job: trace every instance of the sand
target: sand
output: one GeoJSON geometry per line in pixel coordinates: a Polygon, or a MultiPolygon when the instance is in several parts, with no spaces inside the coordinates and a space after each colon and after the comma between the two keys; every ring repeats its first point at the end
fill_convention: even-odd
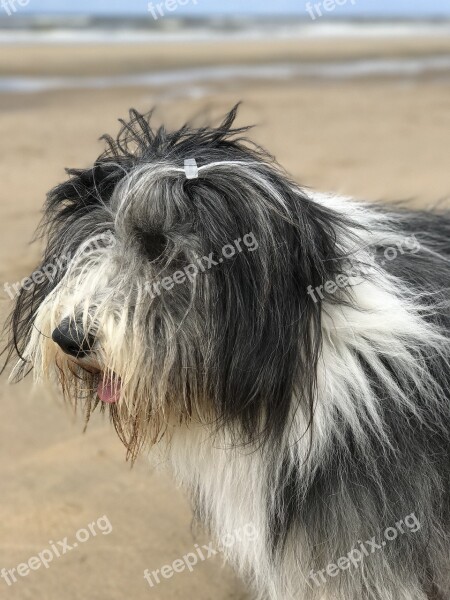
{"type": "MultiPolygon", "coordinates": [[[[159,90],[137,88],[89,91],[78,90],[26,95],[0,95],[0,179],[2,183],[0,255],[1,307],[3,314],[10,305],[2,283],[16,282],[33,270],[39,254],[39,245],[27,245],[38,222],[46,190],[63,179],[65,166],[86,166],[101,152],[101,144],[96,139],[103,133],[117,131],[116,118],[125,116],[130,105],[144,111],[157,104],[155,120],[175,127],[191,116],[197,124],[216,118],[240,100],[244,100],[238,123],[257,125],[251,136],[270,150],[284,167],[303,185],[373,200],[409,199],[413,205],[427,206],[450,195],[448,152],[450,145],[450,81],[443,77],[422,77],[330,82],[297,81],[281,82],[223,82],[203,97],[182,97],[159,90]]],[[[10,387],[3,376],[0,391],[2,418],[0,422],[0,567],[12,568],[66,537],[73,541],[76,532],[106,514],[113,528],[109,535],[98,534],[44,568],[34,571],[10,587],[0,578],[0,598],[54,600],[98,600],[147,599],[243,600],[250,597],[244,587],[218,558],[203,562],[191,573],[185,572],[152,588],[143,580],[144,569],[155,570],[191,551],[198,538],[191,529],[191,511],[183,494],[143,456],[131,471],[124,461],[124,451],[107,421],[96,419],[84,435],[81,415],[75,419],[56,397],[42,388],[33,389],[30,380],[10,387]]],[[[1,75],[93,75],[138,72],[153,68],[276,61],[335,60],[351,57],[424,55],[449,52],[450,40],[422,39],[412,40],[329,41],[234,44],[166,46],[7,47],[2,49],[1,75]]]]}

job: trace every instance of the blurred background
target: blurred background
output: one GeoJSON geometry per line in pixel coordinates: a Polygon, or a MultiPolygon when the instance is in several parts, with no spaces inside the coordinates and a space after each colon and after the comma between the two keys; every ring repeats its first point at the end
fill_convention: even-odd
{"type": "MultiPolygon", "coordinates": [[[[187,119],[198,125],[216,121],[238,101],[243,101],[238,124],[256,124],[253,134],[302,185],[372,200],[406,199],[416,206],[428,206],[449,196],[450,100],[450,4],[443,0],[154,0],[0,0],[0,294],[2,315],[10,309],[13,295],[4,284],[17,282],[32,272],[38,261],[40,243],[28,245],[38,221],[46,191],[64,178],[64,167],[88,167],[101,151],[100,134],[117,132],[117,118],[126,116],[130,106],[145,112],[156,106],[154,122],[178,128],[187,119]]],[[[185,599],[243,600],[252,597],[218,557],[200,563],[192,573],[183,572],[151,588],[143,577],[145,568],[153,571],[193,550],[193,544],[208,540],[191,527],[191,511],[182,493],[143,456],[132,470],[124,461],[125,453],[108,422],[96,419],[83,435],[83,415],[75,416],[49,391],[31,385],[31,380],[11,387],[1,378],[0,461],[0,568],[12,569],[65,537],[73,540],[76,531],[106,514],[113,528],[109,535],[97,535],[72,551],[10,584],[0,578],[0,598],[52,600],[185,599]]]]}

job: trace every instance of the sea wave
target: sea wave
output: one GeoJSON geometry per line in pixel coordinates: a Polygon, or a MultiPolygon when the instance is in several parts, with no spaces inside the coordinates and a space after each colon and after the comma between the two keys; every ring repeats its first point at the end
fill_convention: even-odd
{"type": "Polygon", "coordinates": [[[168,43],[194,41],[257,40],[266,40],[269,35],[271,39],[351,38],[383,38],[445,36],[450,36],[450,22],[362,22],[296,21],[292,23],[237,23],[225,25],[206,22],[193,23],[175,20],[156,27],[153,22],[148,28],[119,25],[112,27],[106,23],[102,25],[81,27],[59,26],[36,27],[29,24],[25,27],[2,27],[0,22],[0,44],[6,45],[17,44],[93,44],[168,43]]]}

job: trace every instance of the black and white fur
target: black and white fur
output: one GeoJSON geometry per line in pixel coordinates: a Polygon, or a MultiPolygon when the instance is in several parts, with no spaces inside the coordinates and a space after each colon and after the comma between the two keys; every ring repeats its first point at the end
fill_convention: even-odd
{"type": "Polygon", "coordinates": [[[115,141],[107,136],[108,149],[89,170],[69,170],[69,179],[49,192],[43,225],[47,243],[42,267],[69,253],[73,258],[55,279],[22,291],[9,321],[12,334],[7,356],[20,355],[13,374],[19,379],[34,367],[36,377],[56,378],[71,401],[83,401],[88,415],[97,407],[107,410],[132,459],[143,447],[153,445],[168,459],[177,480],[189,491],[197,516],[219,536],[253,523],[259,533],[257,541],[238,540],[227,557],[252,584],[258,598],[281,600],[450,600],[450,309],[450,215],[368,204],[305,190],[292,181],[265,152],[244,139],[246,129],[233,129],[235,108],[218,128],[153,130],[146,119],[134,110],[115,141]],[[422,526],[414,535],[403,535],[368,557],[360,567],[343,571],[316,587],[307,576],[318,571],[413,512],[422,526]],[[258,251],[243,253],[154,298],[148,292],[148,282],[161,278],[250,232],[258,239],[258,251]],[[75,358],[66,355],[50,338],[65,318],[82,328],[89,349],[75,358]],[[357,283],[313,299],[309,292],[351,269],[360,273],[357,283]],[[100,380],[121,382],[120,401],[106,408],[95,391],[100,380]],[[385,250],[413,235],[421,251],[399,253],[395,260],[385,261],[385,250]],[[195,158],[200,168],[198,179],[187,179],[182,169],[185,158],[195,158]],[[84,251],[99,235],[112,231],[115,243],[84,251]]]}

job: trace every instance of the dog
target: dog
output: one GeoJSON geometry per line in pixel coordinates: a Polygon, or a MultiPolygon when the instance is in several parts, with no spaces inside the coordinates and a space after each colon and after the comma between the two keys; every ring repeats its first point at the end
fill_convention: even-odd
{"type": "Polygon", "coordinates": [[[108,412],[131,460],[151,448],[168,463],[178,483],[189,492],[196,517],[219,537],[252,525],[259,534],[251,541],[242,537],[225,553],[260,598],[279,600],[450,600],[450,213],[445,210],[414,212],[401,205],[384,206],[311,191],[296,184],[266,151],[248,140],[247,128],[235,127],[236,105],[218,127],[153,128],[151,119],[132,109],[117,137],[103,136],[107,147],[91,168],[68,170],[68,179],[48,193],[41,233],[47,242],[39,271],[53,274],[21,290],[8,323],[11,340],[5,350],[7,363],[18,354],[11,377],[17,381],[33,370],[36,378],[54,380],[71,402],[82,403],[88,416],[96,409],[108,412]],[[71,259],[54,266],[61,255],[71,259]]]}

